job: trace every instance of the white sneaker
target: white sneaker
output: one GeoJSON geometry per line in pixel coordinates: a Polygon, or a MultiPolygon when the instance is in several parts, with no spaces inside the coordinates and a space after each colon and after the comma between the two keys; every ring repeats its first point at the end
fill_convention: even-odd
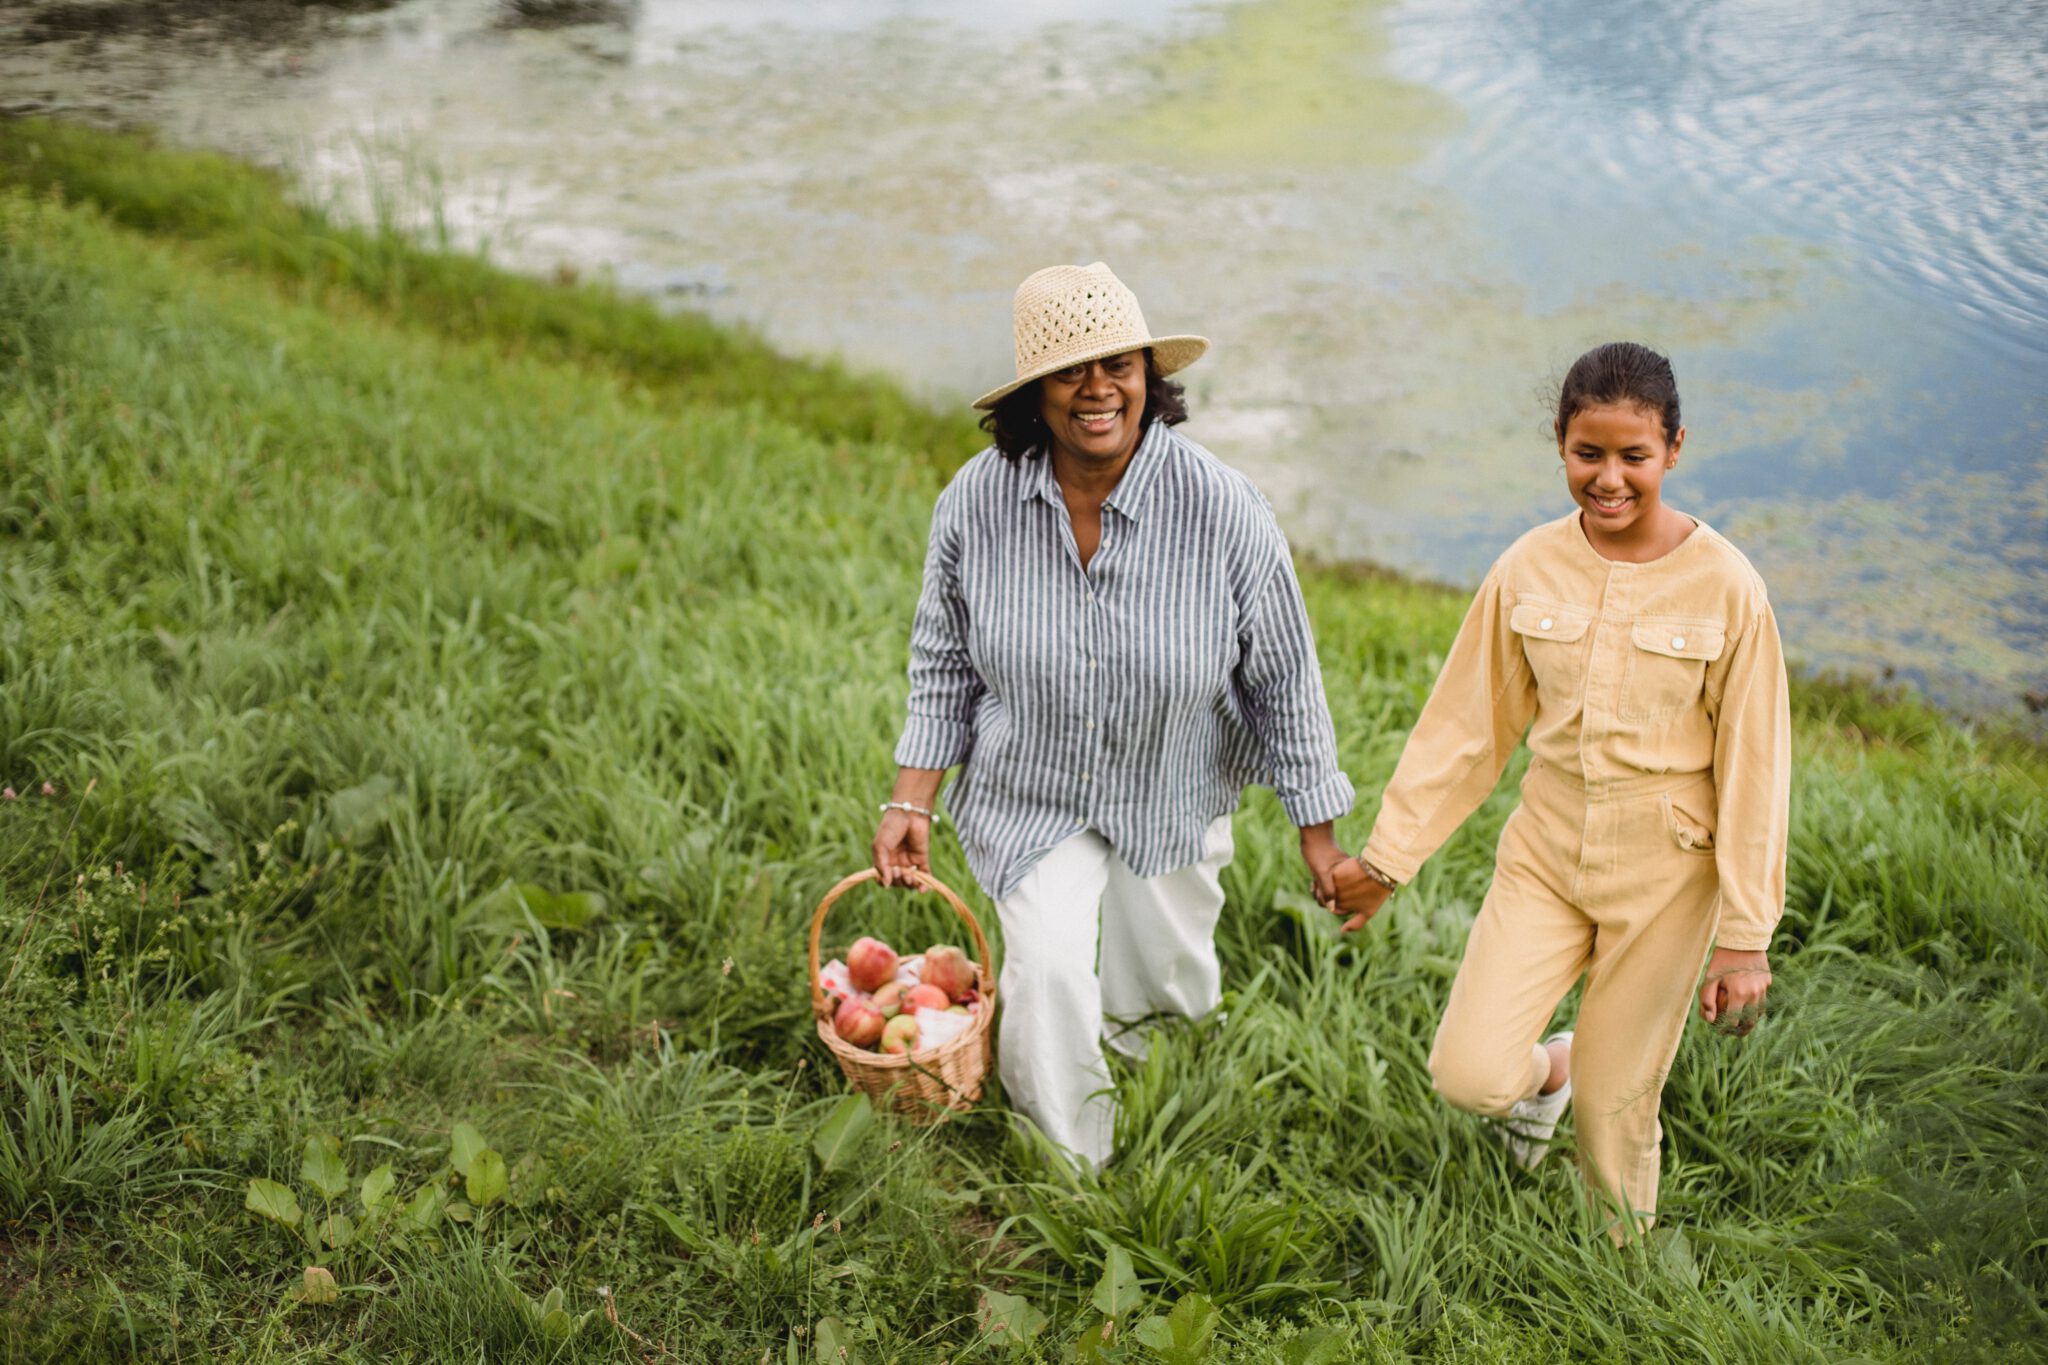
{"type": "MultiPolygon", "coordinates": [[[[1498,1130],[1512,1157],[1522,1168],[1533,1170],[1546,1156],[1558,1122],[1569,1105],[1573,1089],[1570,1075],[1556,1092],[1528,1097],[1516,1103],[1507,1117],[1500,1121],[1498,1130]]],[[[1561,1040],[1570,1043],[1574,1036],[1573,1030],[1558,1031],[1544,1040],[1545,1044],[1561,1040]]]]}

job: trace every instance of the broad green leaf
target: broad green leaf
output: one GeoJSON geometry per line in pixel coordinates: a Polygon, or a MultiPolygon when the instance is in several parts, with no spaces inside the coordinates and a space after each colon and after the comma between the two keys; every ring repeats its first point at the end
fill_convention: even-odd
{"type": "Polygon", "coordinates": [[[451,1131],[451,1164],[458,1174],[466,1177],[469,1172],[470,1162],[474,1155],[489,1145],[476,1128],[466,1122],[457,1122],[451,1131]]]}
{"type": "Polygon", "coordinates": [[[392,1164],[386,1161],[375,1169],[363,1180],[360,1195],[362,1203],[367,1210],[376,1210],[384,1203],[393,1187],[395,1180],[392,1164]]]}
{"type": "Polygon", "coordinates": [[[1091,1324],[1084,1328],[1076,1342],[1076,1360],[1080,1362],[1098,1362],[1108,1359],[1122,1359],[1124,1354],[1115,1350],[1116,1324],[1115,1319],[1106,1317],[1098,1323],[1091,1324]]]}
{"type": "Polygon", "coordinates": [[[1284,1365],[1341,1365],[1345,1343],[1343,1334],[1337,1329],[1319,1325],[1281,1344],[1281,1357],[1284,1365]]]}
{"type": "Polygon", "coordinates": [[[318,1236],[321,1243],[330,1248],[339,1249],[347,1246],[354,1240],[355,1232],[353,1221],[345,1213],[333,1213],[323,1220],[318,1229],[318,1236]]]}
{"type": "Polygon", "coordinates": [[[539,1320],[538,1327],[540,1334],[547,1340],[555,1342],[566,1340],[574,1333],[577,1323],[566,1310],[558,1307],[544,1313],[539,1320]]]}
{"type": "Polygon", "coordinates": [[[311,1304],[333,1304],[339,1300],[338,1286],[331,1272],[326,1267],[308,1266],[303,1269],[301,1301],[311,1304]]]}
{"type": "Polygon", "coordinates": [[[540,1301],[538,1306],[540,1314],[544,1316],[552,1312],[563,1311],[565,1300],[565,1294],[561,1286],[557,1285],[550,1288],[540,1301]]]}
{"type": "Polygon", "coordinates": [[[1135,1308],[1139,1298],[1139,1284],[1128,1253],[1121,1247],[1111,1247],[1104,1274],[1093,1290],[1091,1301],[1104,1316],[1114,1320],[1135,1308]]]}
{"type": "Polygon", "coordinates": [[[862,1365],[863,1359],[855,1347],[853,1333],[837,1317],[826,1317],[817,1322],[813,1335],[817,1360],[823,1365],[862,1365]]]}
{"type": "Polygon", "coordinates": [[[1680,1229],[1667,1227],[1657,1229],[1650,1234],[1650,1242],[1666,1271],[1674,1278],[1691,1287],[1697,1288],[1701,1277],[1688,1240],[1680,1229]]]}
{"type": "Polygon", "coordinates": [[[1207,1360],[1221,1314],[1205,1296],[1191,1293],[1183,1296],[1166,1317],[1154,1316],[1146,1319],[1137,1332],[1140,1340],[1160,1354],[1163,1365],[1200,1365],[1207,1360]]]}
{"type": "Polygon", "coordinates": [[[989,1339],[1016,1346],[1037,1335],[1047,1324],[1049,1318],[1024,1298],[984,1288],[980,1301],[979,1328],[989,1339]]]}
{"type": "Polygon", "coordinates": [[[551,930],[578,929],[586,926],[602,915],[606,904],[603,896],[593,891],[552,892],[536,884],[526,883],[518,887],[527,908],[538,922],[551,930]]]}
{"type": "Polygon", "coordinates": [[[658,1205],[641,1205],[652,1213],[675,1238],[686,1247],[699,1252],[708,1252],[712,1249],[707,1239],[680,1216],[658,1205]]]}
{"type": "Polygon", "coordinates": [[[534,921],[551,930],[572,930],[584,928],[602,916],[607,906],[605,898],[596,891],[555,892],[537,883],[516,883],[508,879],[472,903],[469,913],[476,924],[504,930],[515,930],[524,926],[529,915],[534,921]]]}
{"type": "Polygon", "coordinates": [[[462,1224],[468,1224],[474,1221],[476,1211],[470,1203],[462,1200],[448,1202],[442,1210],[450,1220],[462,1224]]]}
{"type": "Polygon", "coordinates": [[[445,1199],[440,1185],[430,1183],[421,1187],[407,1204],[405,1211],[406,1218],[415,1226],[423,1230],[432,1228],[442,1216],[445,1199]]]}
{"type": "Polygon", "coordinates": [[[345,843],[355,841],[372,832],[389,814],[400,788],[396,779],[387,775],[378,775],[356,786],[333,793],[327,798],[327,811],[329,823],[336,837],[345,843]]]}
{"type": "Polygon", "coordinates": [[[502,1156],[492,1149],[484,1148],[473,1154],[465,1180],[465,1188],[470,1200],[480,1207],[487,1207],[503,1196],[508,1188],[508,1173],[502,1156]]]}
{"type": "Polygon", "coordinates": [[[850,1156],[872,1124],[875,1112],[862,1094],[855,1093],[846,1095],[818,1127],[814,1134],[813,1149],[824,1171],[832,1171],[850,1156]]]}
{"type": "Polygon", "coordinates": [[[289,1187],[265,1178],[251,1178],[245,1198],[245,1208],[287,1226],[298,1227],[303,1215],[294,1193],[289,1187]]]}
{"type": "Polygon", "coordinates": [[[300,1178],[325,1199],[333,1200],[345,1194],[348,1187],[347,1169],[341,1158],[339,1141],[331,1136],[316,1135],[306,1140],[300,1178]]]}

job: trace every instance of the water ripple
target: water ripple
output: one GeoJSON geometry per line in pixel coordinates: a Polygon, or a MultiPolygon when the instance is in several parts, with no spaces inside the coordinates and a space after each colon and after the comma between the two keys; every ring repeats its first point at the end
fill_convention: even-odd
{"type": "Polygon", "coordinates": [[[1987,0],[1956,8],[1899,0],[1646,0],[1621,7],[1577,0],[1433,0],[1409,5],[1396,21],[1407,70],[1479,109],[1513,109],[1490,157],[1567,159],[1622,178],[1672,164],[1737,198],[1776,231],[1845,246],[1898,287],[1933,291],[1960,317],[2034,353],[2048,348],[2048,6],[2037,0],[1987,0]]]}

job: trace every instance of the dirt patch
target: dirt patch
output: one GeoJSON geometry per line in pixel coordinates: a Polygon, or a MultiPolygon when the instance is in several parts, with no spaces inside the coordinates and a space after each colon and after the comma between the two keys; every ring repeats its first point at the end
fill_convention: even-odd
{"type": "Polygon", "coordinates": [[[120,36],[262,42],[293,35],[328,16],[388,9],[396,0],[237,0],[56,0],[31,6],[27,18],[14,33],[18,40],[34,43],[91,41],[120,36]]]}
{"type": "Polygon", "coordinates": [[[500,0],[498,22],[500,27],[548,29],[590,24],[624,24],[633,20],[638,0],[500,0]]]}

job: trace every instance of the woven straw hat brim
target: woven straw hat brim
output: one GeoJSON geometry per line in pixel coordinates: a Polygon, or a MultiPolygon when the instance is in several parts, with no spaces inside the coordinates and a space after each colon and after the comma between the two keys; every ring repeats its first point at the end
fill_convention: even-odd
{"type": "Polygon", "coordinates": [[[1204,354],[1210,344],[1207,338],[1195,335],[1173,335],[1153,338],[1128,338],[1107,342],[1098,347],[1072,351],[1050,358],[1014,380],[976,399],[972,405],[975,409],[990,409],[1011,393],[1046,376],[1077,365],[1148,347],[1153,348],[1155,364],[1162,376],[1170,375],[1192,364],[1204,354]]]}

